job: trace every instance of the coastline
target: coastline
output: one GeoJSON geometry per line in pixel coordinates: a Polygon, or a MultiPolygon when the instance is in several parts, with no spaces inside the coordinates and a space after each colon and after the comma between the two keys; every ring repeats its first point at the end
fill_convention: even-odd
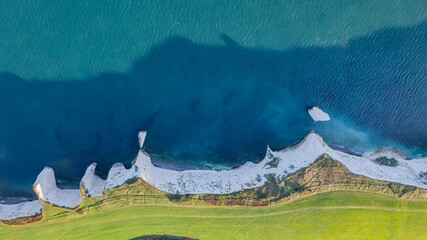
{"type": "Polygon", "coordinates": [[[10,215],[0,214],[0,220],[12,220],[17,218],[34,216],[34,212],[26,212],[20,211],[18,206],[25,207],[38,201],[41,210],[41,203],[48,204],[70,209],[76,209],[81,203],[83,198],[102,197],[105,190],[120,186],[132,179],[140,178],[155,188],[163,192],[182,195],[187,194],[228,194],[246,189],[250,189],[262,186],[266,183],[269,176],[273,176],[278,181],[302,169],[306,168],[316,161],[319,157],[325,154],[342,163],[348,168],[350,172],[378,180],[393,182],[427,189],[427,180],[421,179],[421,174],[427,173],[427,157],[406,160],[400,155],[390,151],[382,150],[371,153],[352,155],[352,150],[340,151],[328,146],[318,134],[312,131],[298,145],[279,151],[272,151],[268,146],[264,159],[257,163],[249,162],[230,170],[217,171],[208,169],[197,169],[181,164],[168,164],[156,158],[152,159],[148,153],[144,152],[142,148],[147,133],[143,131],[139,133],[140,149],[131,167],[127,169],[122,163],[117,163],[112,166],[106,180],[95,175],[96,164],[90,165],[80,183],[80,189],[64,189],[57,186],[53,168],[45,167],[34,182],[34,190],[38,196],[39,200],[22,202],[17,204],[0,204],[0,207],[5,207],[17,209],[11,213],[14,218],[10,215]],[[378,165],[371,160],[382,156],[396,158],[400,166],[394,167],[378,165]]]}

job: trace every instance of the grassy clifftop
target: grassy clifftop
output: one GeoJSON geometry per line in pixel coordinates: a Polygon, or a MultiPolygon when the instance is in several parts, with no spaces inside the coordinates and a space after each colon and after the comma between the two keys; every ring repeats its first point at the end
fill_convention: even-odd
{"type": "Polygon", "coordinates": [[[97,207],[88,207],[89,211],[74,212],[69,210],[63,210],[50,206],[44,206],[45,215],[43,220],[29,225],[12,226],[0,225],[0,239],[134,239],[139,236],[161,235],[180,236],[198,239],[347,239],[422,239],[427,233],[425,226],[427,219],[427,201],[410,200],[366,192],[354,191],[332,191],[299,198],[289,201],[262,207],[236,206],[216,206],[208,205],[202,201],[196,203],[184,205],[162,202],[130,203],[119,206],[116,201],[98,203],[97,207]]]}

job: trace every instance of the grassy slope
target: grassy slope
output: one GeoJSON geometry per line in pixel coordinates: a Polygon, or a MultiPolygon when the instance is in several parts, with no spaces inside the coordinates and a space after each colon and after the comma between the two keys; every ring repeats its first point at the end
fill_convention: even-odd
{"type": "Polygon", "coordinates": [[[345,165],[326,156],[325,155],[309,167],[301,170],[294,174],[289,176],[280,183],[282,187],[282,196],[286,196],[290,194],[290,198],[303,196],[326,191],[337,190],[347,190],[364,191],[382,194],[401,198],[419,200],[427,200],[427,190],[402,184],[376,180],[350,172],[345,165]]]}
{"type": "MultiPolygon", "coordinates": [[[[344,191],[336,191],[313,195],[285,203],[280,203],[266,207],[225,207],[207,206],[203,203],[194,202],[183,205],[168,202],[161,198],[151,198],[136,203],[131,199],[127,204],[116,205],[124,201],[111,202],[112,207],[97,205],[86,210],[81,214],[49,206],[44,206],[45,218],[41,221],[33,224],[22,226],[12,226],[0,225],[0,239],[128,239],[143,235],[162,234],[191,237],[202,239],[307,239],[347,239],[420,239],[427,234],[427,229],[424,225],[427,221],[427,201],[418,201],[401,199],[366,192],[344,191]]],[[[91,205],[95,202],[85,201],[85,206],[91,205]]]]}

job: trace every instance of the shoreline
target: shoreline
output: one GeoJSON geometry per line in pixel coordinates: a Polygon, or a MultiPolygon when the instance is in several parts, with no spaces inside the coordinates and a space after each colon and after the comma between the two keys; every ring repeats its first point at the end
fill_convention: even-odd
{"type": "MultiPolygon", "coordinates": [[[[156,154],[150,154],[152,164],[156,167],[167,170],[180,171],[204,170],[211,171],[225,171],[223,170],[216,170],[213,168],[206,166],[199,166],[188,164],[176,163],[170,162],[165,158],[163,158],[156,154]]],[[[395,150],[384,148],[386,149],[378,149],[373,152],[361,152],[348,147],[336,144],[332,144],[328,147],[337,151],[351,155],[361,157],[364,155],[379,154],[383,153],[384,154],[393,153],[404,158],[409,161],[415,158],[409,158],[406,155],[395,150]]],[[[18,197],[13,197],[0,198],[0,204],[8,205],[17,204],[25,202],[37,200],[37,195],[32,198],[24,197],[16,196],[18,197]]],[[[56,179],[57,186],[61,189],[68,190],[78,190],[80,182],[71,182],[63,183],[61,179],[56,179]]],[[[284,151],[298,147],[304,140],[292,146],[290,146],[278,151],[284,151]]],[[[248,162],[245,163],[226,170],[235,170],[246,164],[248,162]]],[[[257,162],[247,161],[251,163],[256,164],[262,161],[262,160],[257,162]]],[[[424,156],[417,158],[425,158],[424,156]]]]}
{"type": "Polygon", "coordinates": [[[38,196],[39,200],[22,202],[14,204],[0,204],[0,208],[14,210],[0,214],[0,219],[4,220],[2,214],[8,214],[10,220],[12,215],[28,217],[20,209],[28,209],[28,205],[38,203],[41,210],[41,203],[46,203],[69,209],[76,209],[82,202],[82,198],[100,197],[104,195],[104,191],[124,184],[131,179],[140,178],[155,188],[163,192],[182,195],[189,194],[228,194],[262,186],[267,182],[270,175],[279,180],[311,165],[321,156],[325,154],[342,163],[348,168],[350,172],[374,179],[402,184],[427,189],[427,177],[423,178],[423,174],[427,175],[427,157],[405,160],[401,155],[385,150],[381,150],[371,153],[360,154],[351,149],[341,146],[328,146],[318,134],[312,131],[298,144],[280,151],[273,151],[268,147],[264,158],[257,163],[247,162],[233,169],[220,171],[182,164],[170,164],[157,157],[152,158],[142,149],[147,132],[139,132],[140,149],[130,168],[126,168],[122,163],[117,163],[112,166],[105,181],[95,174],[96,163],[91,164],[87,169],[80,183],[80,188],[69,188],[70,185],[58,187],[53,168],[45,167],[34,182],[33,189],[38,196]],[[397,167],[384,166],[376,163],[372,160],[382,156],[395,158],[398,163],[397,167]]]}
{"type": "MultiPolygon", "coordinates": [[[[174,159],[162,158],[160,154],[150,154],[151,161],[154,166],[160,168],[168,170],[179,171],[204,170],[221,171],[230,170],[234,170],[239,168],[247,162],[233,167],[226,165],[228,167],[224,169],[219,168],[215,168],[215,163],[210,166],[202,165],[194,165],[190,164],[169,162],[170,161],[174,161],[174,159]]],[[[378,149],[372,152],[363,152],[353,149],[349,147],[337,144],[330,144],[329,147],[337,151],[351,155],[361,157],[365,155],[379,154],[388,154],[392,153],[404,159],[409,160],[421,158],[426,158],[427,156],[423,156],[411,158],[395,149],[383,148],[378,149]]],[[[15,196],[0,197],[0,204],[10,204],[23,203],[21,202],[36,200],[37,196],[30,197],[26,197],[22,195],[15,196]]],[[[57,178],[56,181],[59,188],[63,189],[67,189],[74,190],[79,189],[80,182],[76,181],[77,182],[64,181],[61,179],[57,178]]],[[[284,151],[297,147],[302,141],[293,145],[286,147],[282,150],[277,151],[284,151]]],[[[257,161],[247,161],[252,163],[257,164],[263,160],[257,161]]],[[[218,166],[224,166],[224,164],[218,164],[218,166]]]]}

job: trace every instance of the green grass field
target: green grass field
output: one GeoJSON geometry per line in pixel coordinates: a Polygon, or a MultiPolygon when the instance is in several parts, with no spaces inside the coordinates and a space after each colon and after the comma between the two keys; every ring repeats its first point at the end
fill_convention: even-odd
{"type": "MultiPolygon", "coordinates": [[[[49,206],[44,206],[44,220],[28,225],[16,226],[0,225],[0,240],[15,239],[130,239],[145,235],[167,235],[182,236],[200,239],[426,239],[427,233],[427,201],[419,201],[405,200],[366,192],[344,191],[336,191],[313,195],[285,203],[280,203],[266,207],[248,207],[238,206],[228,207],[208,206],[201,204],[193,204],[181,205],[164,201],[155,200],[137,203],[133,202],[112,207],[87,209],[78,213],[49,206]]],[[[86,206],[93,205],[93,203],[86,203],[86,206]]]]}

